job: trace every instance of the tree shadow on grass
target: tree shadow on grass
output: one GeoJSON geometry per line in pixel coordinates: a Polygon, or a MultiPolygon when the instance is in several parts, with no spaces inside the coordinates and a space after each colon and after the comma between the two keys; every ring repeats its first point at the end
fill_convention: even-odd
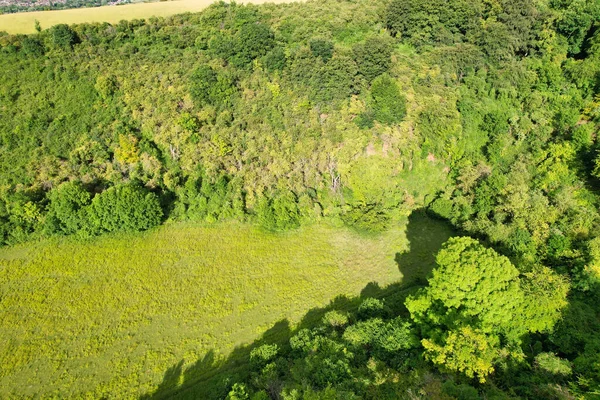
{"type": "Polygon", "coordinates": [[[411,284],[422,285],[426,284],[426,278],[429,276],[435,265],[435,256],[442,246],[449,238],[458,235],[457,231],[447,222],[430,216],[423,210],[416,210],[409,216],[406,231],[406,236],[409,243],[409,251],[402,253],[396,253],[395,260],[399,269],[403,276],[403,283],[407,285],[411,284]]]}
{"type": "Polygon", "coordinates": [[[385,298],[386,305],[396,314],[409,317],[404,305],[405,298],[417,288],[431,271],[435,263],[435,255],[445,241],[456,234],[449,224],[432,218],[420,211],[415,211],[409,218],[406,234],[410,244],[409,252],[395,254],[395,260],[404,278],[401,283],[393,284],[382,288],[375,282],[368,283],[357,297],[338,296],[326,306],[309,310],[293,329],[287,319],[278,321],[258,339],[250,344],[236,347],[226,358],[217,358],[212,350],[192,365],[184,369],[184,362],[180,361],[165,372],[162,382],[154,392],[141,396],[143,400],[166,399],[224,399],[234,383],[246,381],[252,372],[249,361],[251,351],[264,344],[278,344],[283,353],[289,348],[289,339],[302,329],[314,327],[320,323],[326,313],[332,310],[354,312],[365,298],[385,298]]]}
{"type": "Polygon", "coordinates": [[[382,288],[376,283],[369,283],[357,297],[338,296],[325,307],[312,309],[307,312],[299,323],[292,329],[287,319],[281,320],[276,323],[259,338],[250,344],[236,347],[226,358],[220,359],[216,358],[213,350],[209,351],[206,355],[190,366],[185,368],[183,360],[169,368],[165,373],[162,382],[154,392],[141,396],[142,400],[169,399],[222,399],[226,397],[233,384],[237,382],[247,381],[251,373],[250,354],[252,350],[264,344],[278,344],[284,354],[289,348],[289,339],[302,329],[315,327],[321,322],[325,314],[332,310],[354,312],[365,298],[370,297],[385,298],[386,304],[399,314],[406,313],[403,304],[406,297],[412,290],[399,283],[382,288]]]}

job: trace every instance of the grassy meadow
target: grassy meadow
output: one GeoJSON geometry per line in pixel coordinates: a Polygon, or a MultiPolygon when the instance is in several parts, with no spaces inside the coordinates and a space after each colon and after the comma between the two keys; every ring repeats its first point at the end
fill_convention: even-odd
{"type": "MultiPolygon", "coordinates": [[[[122,20],[143,19],[154,17],[164,17],[187,12],[197,12],[212,4],[215,0],[175,0],[144,3],[139,3],[116,6],[108,6],[59,10],[15,13],[0,15],[0,31],[5,31],[11,34],[24,34],[35,33],[35,20],[39,21],[42,28],[46,29],[61,23],[72,24],[103,22],[116,23],[122,20]]],[[[238,2],[247,4],[276,3],[283,3],[290,2],[290,0],[246,0],[238,2]]]]}
{"type": "Polygon", "coordinates": [[[0,397],[92,397],[131,398],[155,391],[169,367],[179,362],[183,370],[209,352],[217,358],[227,356],[235,347],[253,341],[278,321],[287,320],[293,327],[310,308],[325,306],[338,295],[356,296],[371,281],[383,286],[421,275],[437,245],[451,235],[447,227],[423,217],[415,221],[407,219],[397,227],[377,236],[364,236],[343,228],[315,225],[282,234],[267,233],[248,225],[231,223],[203,226],[188,224],[170,224],[142,235],[105,237],[83,244],[70,239],[54,240],[1,249],[0,256],[0,397]]]}

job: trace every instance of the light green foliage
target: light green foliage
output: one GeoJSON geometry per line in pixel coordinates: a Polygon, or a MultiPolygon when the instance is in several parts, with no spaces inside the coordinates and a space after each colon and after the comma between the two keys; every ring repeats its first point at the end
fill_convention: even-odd
{"type": "Polygon", "coordinates": [[[499,344],[498,338],[492,335],[487,334],[480,330],[467,326],[448,331],[444,345],[439,345],[428,339],[423,339],[422,344],[425,349],[425,356],[435,364],[442,366],[443,369],[460,372],[471,378],[476,378],[482,383],[486,381],[486,377],[494,371],[493,365],[497,360],[499,356],[497,348],[499,344]]]}
{"type": "Polygon", "coordinates": [[[567,376],[572,373],[572,369],[570,363],[566,360],[562,359],[551,353],[539,353],[535,358],[535,362],[537,367],[545,372],[555,375],[560,375],[567,376]]]}
{"type": "Polygon", "coordinates": [[[568,285],[563,278],[547,269],[539,270],[521,279],[519,272],[506,257],[497,254],[494,250],[483,247],[477,240],[466,237],[449,239],[435,259],[438,265],[429,281],[429,286],[418,294],[407,299],[406,304],[413,320],[423,328],[425,356],[443,368],[463,372],[470,377],[477,376],[482,382],[494,370],[493,366],[501,354],[520,357],[510,348],[519,342],[524,333],[550,331],[560,316],[566,304],[568,285]],[[500,347],[500,337],[506,340],[505,348],[500,347]]]}
{"type": "MultiPolygon", "coordinates": [[[[416,322],[423,323],[430,321],[434,324],[441,324],[450,326],[460,320],[467,322],[476,317],[485,331],[510,331],[513,318],[512,310],[518,309],[523,304],[523,295],[519,282],[519,272],[506,257],[498,255],[494,250],[483,247],[476,240],[466,237],[450,239],[436,257],[438,267],[434,271],[428,287],[422,294],[406,302],[412,317],[416,322]],[[443,307],[439,313],[438,304],[443,307]]],[[[516,325],[515,329],[524,329],[516,325]]]]}
{"type": "Polygon", "coordinates": [[[600,36],[597,1],[432,0],[350,1],[325,0],[259,7],[220,2],[201,13],[106,24],[61,25],[27,36],[0,34],[0,243],[9,245],[30,240],[30,247],[16,247],[1,261],[4,290],[0,295],[4,344],[0,397],[137,397],[161,383],[156,397],[215,398],[370,398],[393,399],[417,393],[424,398],[458,397],[583,398],[600,390],[598,304],[598,152],[600,36]],[[280,326],[345,290],[356,293],[370,280],[400,278],[421,285],[440,242],[451,236],[447,228],[410,212],[427,205],[430,212],[486,243],[486,248],[471,239],[453,239],[441,253],[428,288],[413,290],[407,304],[414,321],[409,324],[403,296],[366,288],[361,299],[331,310],[309,312],[298,333],[280,326]],[[133,251],[118,242],[123,230],[147,229],[162,222],[195,221],[214,225],[206,236],[185,237],[185,224],[166,227],[170,239],[155,239],[161,230],[148,233],[156,250],[131,239],[133,251]],[[221,244],[223,222],[229,220],[254,222],[267,229],[251,233],[255,240],[230,239],[240,245],[221,244]],[[250,350],[275,343],[279,352],[250,374],[247,363],[250,350]],[[442,384],[448,370],[493,383],[473,389],[461,383],[442,384]],[[78,253],[64,237],[36,244],[35,239],[73,233],[86,247],[78,253]],[[344,223],[365,237],[326,227],[344,223]],[[224,365],[210,357],[228,354],[240,345],[224,365]],[[243,346],[266,330],[270,332],[251,348],[243,346]],[[117,237],[89,239],[81,236],[112,232],[117,237]],[[540,355],[554,350],[566,362],[540,355]],[[549,374],[568,365],[574,374],[549,374]],[[430,373],[432,360],[444,373],[430,373]],[[293,334],[289,351],[284,339],[293,334]]]}
{"type": "MultiPolygon", "coordinates": [[[[311,307],[322,307],[339,295],[357,295],[371,281],[379,282],[382,287],[402,279],[393,257],[400,246],[407,246],[402,228],[375,238],[363,238],[347,230],[316,226],[280,235],[265,233],[251,226],[232,223],[205,227],[180,223],[167,225],[145,234],[101,237],[85,244],[66,238],[0,250],[0,295],[2,299],[0,336],[5,339],[0,345],[4,361],[1,366],[0,397],[38,396],[79,397],[101,397],[105,392],[124,399],[155,391],[169,367],[184,360],[183,370],[191,382],[200,379],[204,370],[186,370],[211,350],[224,357],[241,343],[250,343],[283,317],[296,324],[311,307]],[[75,383],[69,376],[80,377],[75,383]]],[[[175,381],[161,387],[161,393],[167,397],[179,382],[175,381]]],[[[211,398],[201,393],[204,385],[200,384],[198,398],[211,398]]],[[[248,360],[244,357],[240,362],[246,366],[248,360]]]]}
{"type": "Polygon", "coordinates": [[[348,316],[345,314],[335,310],[333,311],[328,311],[323,318],[323,323],[330,326],[334,328],[339,328],[343,327],[348,324],[348,316]]]}
{"type": "Polygon", "coordinates": [[[256,365],[260,367],[265,365],[271,361],[277,356],[279,349],[276,344],[271,345],[266,344],[252,350],[250,354],[250,360],[256,365]]]}
{"type": "Polygon", "coordinates": [[[248,400],[249,398],[246,387],[244,384],[235,383],[237,384],[234,384],[226,399],[227,400],[248,400]]]}

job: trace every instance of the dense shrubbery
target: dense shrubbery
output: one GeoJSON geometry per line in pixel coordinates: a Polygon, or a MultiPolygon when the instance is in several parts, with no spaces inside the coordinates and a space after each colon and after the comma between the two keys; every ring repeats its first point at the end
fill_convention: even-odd
{"type": "MultiPolygon", "coordinates": [[[[432,303],[418,311],[428,315],[427,327],[410,325],[426,342],[406,348],[408,320],[395,321],[387,314],[363,319],[344,335],[313,333],[304,338],[323,352],[304,352],[294,376],[314,374],[315,380],[304,393],[347,397],[350,392],[363,393],[350,384],[355,368],[377,369],[378,359],[390,367],[427,368],[410,355],[417,351],[457,379],[443,384],[445,394],[471,396],[471,382],[455,371],[493,382],[477,388],[481,392],[508,388],[521,397],[548,397],[553,383],[576,397],[600,391],[597,369],[598,325],[590,322],[597,318],[600,269],[598,200],[600,99],[600,17],[596,1],[462,1],[395,0],[388,3],[359,1],[257,7],[218,3],[202,13],[142,21],[72,26],[60,25],[32,36],[0,36],[0,241],[7,245],[49,235],[148,229],[165,218],[211,222],[231,218],[253,220],[271,231],[294,229],[306,221],[325,219],[366,231],[381,231],[421,206],[502,253],[493,255],[473,244],[468,254],[503,271],[510,300],[537,299],[512,305],[520,315],[538,322],[521,321],[520,331],[509,330],[504,310],[455,311],[433,292],[454,283],[433,281],[421,299],[432,303]],[[572,283],[569,304],[554,332],[549,332],[564,294],[567,277],[572,283]],[[390,362],[390,348],[401,349],[409,358],[390,362]],[[376,335],[399,331],[398,345],[376,335]],[[355,358],[343,351],[346,345],[359,345],[355,358]],[[476,365],[467,357],[474,343],[478,349],[476,365]],[[527,367],[534,371],[534,382],[523,376],[527,367]],[[588,304],[585,309],[570,313],[574,305],[588,304]],[[569,365],[577,378],[566,377],[569,365]]],[[[280,348],[255,379],[276,376],[280,348]]],[[[340,333],[345,323],[339,315],[330,315],[327,329],[340,333]]],[[[439,265],[451,278],[453,261],[439,265]]],[[[496,296],[478,291],[480,299],[496,296]]]]}

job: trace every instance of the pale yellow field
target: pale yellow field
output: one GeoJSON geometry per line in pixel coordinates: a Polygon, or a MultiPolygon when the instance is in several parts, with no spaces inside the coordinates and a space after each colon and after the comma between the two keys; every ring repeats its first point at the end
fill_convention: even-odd
{"type": "MultiPolygon", "coordinates": [[[[109,6],[50,11],[29,12],[0,15],[0,31],[5,31],[12,34],[23,33],[34,33],[35,20],[39,21],[43,30],[60,23],[73,24],[89,22],[105,22],[114,23],[125,20],[148,18],[154,16],[168,16],[188,12],[197,12],[212,4],[215,0],[177,0],[173,1],[131,4],[119,6],[109,6]]],[[[243,0],[236,3],[254,4],[269,3],[284,3],[293,2],[293,0],[243,0]]]]}

